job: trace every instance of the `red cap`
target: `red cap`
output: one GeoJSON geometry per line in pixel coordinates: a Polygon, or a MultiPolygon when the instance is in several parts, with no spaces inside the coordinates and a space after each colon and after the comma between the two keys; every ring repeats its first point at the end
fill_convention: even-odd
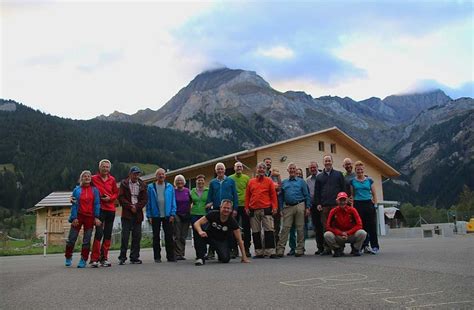
{"type": "Polygon", "coordinates": [[[345,192],[339,192],[336,199],[337,201],[344,198],[345,199],[349,198],[348,197],[347,193],[345,192]]]}

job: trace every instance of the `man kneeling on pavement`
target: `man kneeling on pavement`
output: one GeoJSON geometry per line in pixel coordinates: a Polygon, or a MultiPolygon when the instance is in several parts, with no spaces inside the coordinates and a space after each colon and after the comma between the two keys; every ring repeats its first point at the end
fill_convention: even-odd
{"type": "Polygon", "coordinates": [[[344,248],[346,243],[350,243],[352,249],[351,254],[355,256],[361,256],[360,251],[367,234],[362,228],[362,222],[357,210],[353,207],[348,205],[348,195],[344,192],[339,192],[336,199],[338,205],[336,208],[332,209],[329,214],[326,225],[326,231],[324,235],[325,241],[334,252],[333,257],[339,257],[344,255],[344,248]]]}
{"type": "Polygon", "coordinates": [[[233,234],[241,251],[242,255],[241,262],[246,263],[250,262],[246,256],[244,245],[241,236],[240,228],[236,220],[232,217],[233,203],[230,199],[222,199],[219,210],[212,211],[207,214],[194,223],[195,232],[197,233],[194,237],[194,239],[197,257],[195,264],[197,266],[202,266],[205,262],[206,243],[214,248],[217,253],[219,261],[223,263],[228,263],[231,258],[229,236],[233,234]],[[202,226],[205,226],[204,231],[202,226]]]}

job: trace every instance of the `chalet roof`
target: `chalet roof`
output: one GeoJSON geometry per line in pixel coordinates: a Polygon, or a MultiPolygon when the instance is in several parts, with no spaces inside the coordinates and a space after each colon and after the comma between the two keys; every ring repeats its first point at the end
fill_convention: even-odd
{"type": "MultiPolygon", "coordinates": [[[[167,172],[167,175],[173,175],[182,173],[212,164],[234,158],[235,159],[241,159],[246,157],[253,156],[256,152],[284,144],[318,135],[325,133],[330,134],[333,138],[342,142],[348,146],[351,149],[361,154],[363,158],[373,163],[382,172],[380,173],[386,177],[397,177],[401,174],[399,172],[377,156],[351,137],[335,126],[325,129],[300,136],[277,142],[251,149],[237,152],[216,158],[170,171],[167,172]]],[[[141,177],[142,180],[149,183],[155,179],[155,174],[149,174],[141,177]]]]}
{"type": "Polygon", "coordinates": [[[58,192],[53,192],[44,198],[33,207],[29,209],[26,211],[31,212],[44,207],[52,207],[71,206],[70,198],[73,192],[69,191],[56,191],[58,192]]]}

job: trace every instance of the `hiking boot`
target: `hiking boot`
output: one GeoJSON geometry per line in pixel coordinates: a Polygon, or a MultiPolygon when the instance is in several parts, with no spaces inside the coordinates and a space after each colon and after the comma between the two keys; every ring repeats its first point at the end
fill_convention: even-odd
{"type": "Polygon", "coordinates": [[[86,268],[87,264],[87,261],[82,258],[81,258],[77,266],[77,268],[86,268]]]}
{"type": "Polygon", "coordinates": [[[339,257],[344,256],[344,253],[342,249],[338,249],[334,250],[333,258],[334,257],[339,257]]]}
{"type": "Polygon", "coordinates": [[[107,260],[103,260],[100,264],[101,267],[111,267],[111,263],[107,260]]]}
{"type": "Polygon", "coordinates": [[[332,250],[326,249],[324,250],[318,255],[323,256],[330,255],[332,254],[331,251],[332,250]]]}
{"type": "Polygon", "coordinates": [[[213,250],[209,250],[207,255],[207,259],[211,260],[215,259],[215,251],[213,250]]]}
{"type": "Polygon", "coordinates": [[[72,258],[66,258],[65,261],[65,265],[66,267],[70,267],[72,264],[72,258]]]}
{"type": "Polygon", "coordinates": [[[90,263],[91,267],[94,268],[98,268],[99,267],[99,263],[96,261],[94,261],[90,263]]]}
{"type": "Polygon", "coordinates": [[[200,266],[204,265],[204,261],[201,259],[196,259],[195,264],[196,266],[200,266]]]}
{"type": "Polygon", "coordinates": [[[232,249],[231,252],[230,257],[231,255],[231,259],[233,259],[237,258],[238,254],[238,251],[234,249],[232,249]]]}

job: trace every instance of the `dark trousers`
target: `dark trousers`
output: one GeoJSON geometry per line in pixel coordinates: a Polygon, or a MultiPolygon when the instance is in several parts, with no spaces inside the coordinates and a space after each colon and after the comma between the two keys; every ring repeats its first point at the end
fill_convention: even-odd
{"type": "MultiPolygon", "coordinates": [[[[323,205],[322,207],[322,211],[320,212],[321,218],[321,222],[323,229],[324,232],[326,232],[326,229],[327,219],[331,210],[336,207],[335,205],[331,206],[332,205],[323,205]]],[[[324,250],[329,251],[330,251],[330,248],[326,241],[324,241],[324,250]]]]}
{"type": "MultiPolygon", "coordinates": [[[[245,211],[245,210],[244,206],[239,206],[237,215],[235,219],[239,224],[242,228],[242,238],[244,242],[244,249],[249,250],[251,243],[251,238],[250,219],[248,215],[245,211]]],[[[232,247],[237,254],[238,249],[238,245],[236,239],[235,239],[232,234],[232,247]]]]}
{"type": "Polygon", "coordinates": [[[137,222],[136,216],[134,216],[130,219],[121,218],[122,227],[121,240],[121,246],[119,260],[126,260],[127,256],[127,252],[130,234],[131,232],[132,236],[130,255],[130,260],[135,261],[139,259],[140,253],[140,243],[142,235],[142,229],[141,222],[137,222]]]}
{"type": "Polygon", "coordinates": [[[81,214],[78,214],[78,225],[74,228],[71,224],[71,227],[68,238],[66,242],[66,246],[65,255],[66,258],[71,258],[73,253],[74,247],[80,231],[83,226],[83,239],[81,252],[81,256],[84,260],[88,259],[90,247],[90,242],[94,225],[94,216],[85,216],[81,214]]]}
{"type": "Polygon", "coordinates": [[[152,219],[153,243],[154,260],[162,259],[161,258],[160,231],[162,225],[164,232],[165,238],[165,242],[166,256],[169,261],[174,261],[175,259],[174,249],[173,230],[173,226],[168,217],[164,218],[154,217],[152,219]]]}
{"type": "Polygon", "coordinates": [[[214,239],[209,237],[203,238],[196,232],[194,236],[194,245],[196,249],[197,258],[205,260],[206,249],[206,245],[208,244],[213,247],[217,254],[219,261],[223,263],[228,263],[230,260],[230,249],[228,240],[222,240],[224,241],[214,239]]]}
{"type": "Polygon", "coordinates": [[[108,253],[110,248],[113,225],[115,218],[115,211],[100,210],[100,214],[99,218],[102,223],[100,226],[96,227],[91,257],[91,261],[99,261],[108,260],[108,253]]]}
{"type": "MultiPolygon", "coordinates": [[[[196,254],[196,259],[198,256],[198,250],[195,244],[196,244],[196,235],[198,234],[194,227],[194,223],[199,220],[202,216],[206,216],[204,215],[191,215],[191,223],[193,235],[194,245],[195,250],[196,254]]],[[[207,245],[205,251],[207,254],[207,245]]]]}
{"type": "Polygon", "coordinates": [[[377,223],[376,218],[376,210],[371,200],[365,200],[361,201],[355,200],[353,205],[358,212],[363,224],[363,228],[368,234],[364,242],[363,246],[369,245],[369,241],[372,248],[379,248],[376,223],[377,223]]]}
{"type": "Polygon", "coordinates": [[[324,235],[323,226],[321,220],[321,211],[319,211],[315,208],[311,208],[311,214],[313,226],[315,234],[315,239],[317,246],[318,250],[322,251],[324,248],[324,235]]]}
{"type": "Polygon", "coordinates": [[[174,246],[175,256],[179,256],[184,257],[185,255],[186,237],[187,239],[191,218],[189,214],[187,215],[176,215],[175,220],[173,224],[174,232],[174,246]]]}
{"type": "Polygon", "coordinates": [[[274,234],[275,244],[278,245],[279,241],[281,226],[281,212],[279,209],[278,213],[277,213],[273,215],[274,225],[274,234]]]}

